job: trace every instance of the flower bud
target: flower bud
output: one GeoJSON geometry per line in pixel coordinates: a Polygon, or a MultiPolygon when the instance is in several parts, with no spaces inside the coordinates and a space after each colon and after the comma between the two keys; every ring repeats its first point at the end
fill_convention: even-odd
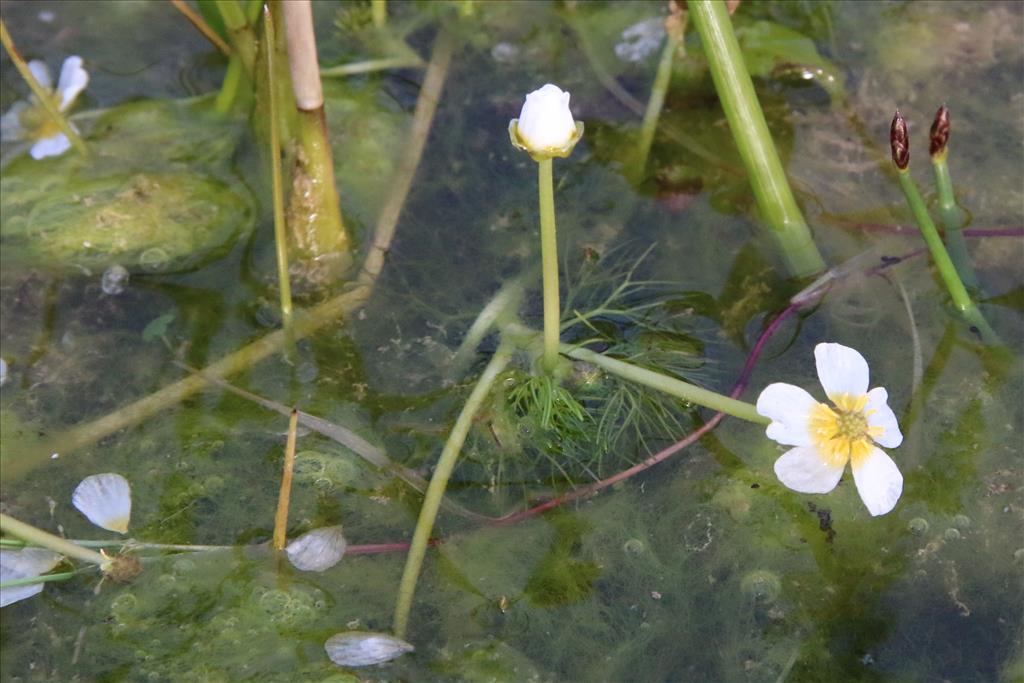
{"type": "Polygon", "coordinates": [[[574,121],[569,108],[570,94],[551,84],[546,84],[542,88],[528,94],[519,118],[511,121],[509,127],[510,138],[514,146],[528,152],[537,160],[547,158],[567,156],[583,134],[583,124],[574,121]]]}
{"type": "Polygon", "coordinates": [[[943,104],[938,110],[930,130],[930,143],[929,147],[930,155],[934,157],[945,153],[950,133],[950,124],[949,115],[947,107],[943,104]]]}
{"type": "Polygon", "coordinates": [[[891,125],[890,136],[890,141],[893,161],[899,170],[906,170],[909,164],[909,138],[907,126],[905,120],[897,109],[891,125]]]}

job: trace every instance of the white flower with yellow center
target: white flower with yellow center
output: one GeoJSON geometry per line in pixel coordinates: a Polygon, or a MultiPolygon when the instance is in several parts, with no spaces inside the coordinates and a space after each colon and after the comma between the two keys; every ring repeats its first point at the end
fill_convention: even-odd
{"type": "MultiPolygon", "coordinates": [[[[33,97],[31,102],[18,101],[0,119],[0,137],[3,141],[30,140],[34,143],[30,150],[31,156],[37,160],[62,154],[71,146],[71,142],[49,117],[42,104],[33,97]]],[[[63,63],[56,90],[54,90],[49,69],[43,61],[31,60],[27,66],[38,83],[46,91],[60,112],[66,112],[88,83],[89,77],[82,65],[84,60],[78,56],[69,56],[63,63]]]]}
{"type": "Polygon", "coordinates": [[[756,405],[758,413],[773,420],[766,431],[768,437],[781,444],[795,446],[776,461],[774,469],[780,481],[790,489],[803,493],[828,493],[836,487],[849,461],[858,492],[873,517],[892,511],[902,492],[903,478],[894,461],[877,446],[894,448],[900,445],[903,438],[894,414],[887,404],[887,391],[879,386],[868,391],[869,369],[863,355],[852,349],[832,342],[816,345],[815,356],[818,377],[832,405],[818,402],[802,388],[784,383],[772,383],[761,392],[756,405]]]}

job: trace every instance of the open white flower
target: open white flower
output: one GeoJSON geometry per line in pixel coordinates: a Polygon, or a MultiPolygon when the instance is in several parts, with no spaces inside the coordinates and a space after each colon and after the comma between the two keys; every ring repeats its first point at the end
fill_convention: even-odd
{"type": "MultiPolygon", "coordinates": [[[[25,139],[35,141],[29,152],[35,160],[63,154],[72,144],[47,115],[42,104],[33,97],[30,102],[18,101],[0,119],[0,139],[7,141],[25,139]]],[[[78,56],[69,56],[63,63],[56,90],[53,89],[52,79],[48,68],[44,62],[37,60],[29,61],[28,67],[32,74],[61,112],[66,112],[88,83],[89,77],[82,65],[84,60],[78,56]]]]}
{"type": "Polygon", "coordinates": [[[569,108],[570,94],[551,84],[546,84],[541,88],[528,94],[519,118],[510,121],[509,130],[510,138],[514,146],[528,152],[536,159],[568,156],[583,133],[583,124],[575,122],[569,108]]]}
{"type": "Polygon", "coordinates": [[[761,392],[756,405],[758,413],[773,420],[766,430],[767,436],[781,444],[795,446],[776,461],[774,469],[780,481],[789,488],[802,493],[828,493],[838,484],[847,462],[851,463],[855,486],[872,516],[882,515],[892,510],[902,493],[903,477],[893,460],[877,446],[896,448],[903,440],[894,412],[887,405],[888,394],[884,388],[877,387],[868,391],[869,369],[864,357],[853,349],[834,343],[816,345],[815,358],[819,379],[833,405],[818,402],[802,388],[784,383],[772,383],[761,392]]]}

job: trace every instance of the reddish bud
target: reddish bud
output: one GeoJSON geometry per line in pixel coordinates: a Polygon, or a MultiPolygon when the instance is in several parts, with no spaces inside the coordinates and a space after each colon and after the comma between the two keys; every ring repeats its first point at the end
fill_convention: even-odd
{"type": "Polygon", "coordinates": [[[899,170],[906,170],[909,164],[909,138],[907,126],[905,120],[897,109],[891,125],[890,136],[890,141],[893,161],[899,170]]]}
{"type": "Polygon", "coordinates": [[[930,130],[930,143],[929,147],[930,155],[934,157],[945,152],[949,137],[950,131],[950,126],[949,115],[947,107],[943,104],[938,110],[930,130]]]}

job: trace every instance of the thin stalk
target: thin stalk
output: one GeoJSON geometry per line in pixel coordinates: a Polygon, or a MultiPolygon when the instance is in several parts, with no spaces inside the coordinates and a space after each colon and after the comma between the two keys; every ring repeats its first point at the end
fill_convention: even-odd
{"type": "Polygon", "coordinates": [[[264,49],[268,83],[268,109],[273,206],[275,244],[282,318],[285,329],[290,329],[292,324],[293,308],[289,275],[287,231],[285,212],[285,203],[281,167],[281,153],[280,130],[278,116],[280,111],[279,90],[275,85],[275,29],[272,14],[268,6],[264,11],[264,49]]]}
{"type": "Polygon", "coordinates": [[[951,258],[966,288],[976,291],[979,287],[978,280],[969,256],[963,231],[967,217],[966,212],[957,204],[947,162],[947,153],[944,151],[931,157],[933,166],[938,196],[938,212],[944,228],[945,242],[951,258]]]}
{"type": "Polygon", "coordinates": [[[20,586],[68,580],[78,575],[79,571],[66,572],[51,574],[47,574],[19,579],[14,579],[6,581],[0,582],[0,590],[20,586]]]}
{"type": "Polygon", "coordinates": [[[385,70],[405,68],[422,68],[424,64],[423,60],[416,55],[398,56],[367,60],[323,68],[320,71],[321,77],[333,77],[355,75],[385,70]]]}
{"type": "Polygon", "coordinates": [[[371,13],[373,25],[378,28],[383,28],[387,22],[387,7],[386,0],[371,0],[371,13]]]}
{"type": "Polygon", "coordinates": [[[237,54],[233,54],[229,60],[223,81],[215,102],[215,111],[222,115],[227,113],[232,107],[239,92],[240,86],[243,80],[244,71],[241,59],[237,54]]]}
{"type": "Polygon", "coordinates": [[[18,537],[34,545],[43,547],[60,554],[97,565],[105,569],[110,565],[111,559],[97,552],[80,546],[0,512],[0,529],[18,537]]]}
{"type": "MultiPolygon", "coordinates": [[[[670,82],[674,58],[682,42],[685,26],[679,12],[670,16],[666,21],[667,36],[642,122],[632,174],[636,183],[643,179],[650,151],[670,82]]],[[[679,7],[673,4],[674,9],[679,7]]]]}
{"type": "Polygon", "coordinates": [[[543,366],[548,373],[552,373],[557,366],[561,312],[559,298],[559,281],[553,183],[552,158],[538,160],[538,181],[542,263],[544,339],[543,366]]]}
{"type": "Polygon", "coordinates": [[[51,121],[69,140],[79,153],[83,155],[88,155],[88,149],[80,136],[71,125],[60,110],[57,104],[57,100],[52,92],[48,93],[34,77],[26,62],[15,46],[4,21],[0,18],[0,40],[19,73],[31,90],[51,121]]]}
{"type": "Polygon", "coordinates": [[[413,597],[428,543],[447,484],[475,416],[480,409],[497,377],[511,360],[513,347],[507,340],[503,340],[481,375],[464,405],[443,448],[423,502],[410,546],[398,593],[393,627],[397,637],[405,638],[413,597]]]}
{"type": "Polygon", "coordinates": [[[230,57],[232,53],[230,46],[213,30],[200,14],[196,12],[183,0],[169,0],[173,7],[177,10],[217,49],[224,55],[230,57]]]}
{"type": "Polygon", "coordinates": [[[900,185],[920,231],[928,247],[935,265],[956,309],[968,323],[976,328],[985,344],[1001,345],[999,338],[984,318],[966,290],[934,224],[928,213],[916,184],[909,172],[909,167],[901,169],[897,168],[900,185]]]}
{"type": "Polygon", "coordinates": [[[285,549],[289,507],[295,457],[298,416],[298,411],[293,409],[290,416],[283,468],[273,535],[273,547],[279,551],[285,549]]]}
{"type": "Polygon", "coordinates": [[[658,390],[685,401],[693,403],[757,424],[770,424],[770,419],[758,414],[754,405],[746,402],[731,398],[666,375],[597,353],[585,348],[562,344],[562,352],[574,359],[591,363],[610,373],[632,382],[658,390]]]}
{"type": "Polygon", "coordinates": [[[239,57],[246,73],[251,77],[255,72],[257,38],[253,28],[237,0],[215,0],[216,5],[222,17],[235,52],[239,57]]]}
{"type": "Polygon", "coordinates": [[[794,197],[769,131],[730,21],[725,3],[711,0],[689,0],[690,16],[701,38],[715,86],[737,147],[746,169],[760,212],[781,250],[790,272],[796,276],[804,276],[824,270],[824,262],[814,243],[809,229],[794,197]]]}

